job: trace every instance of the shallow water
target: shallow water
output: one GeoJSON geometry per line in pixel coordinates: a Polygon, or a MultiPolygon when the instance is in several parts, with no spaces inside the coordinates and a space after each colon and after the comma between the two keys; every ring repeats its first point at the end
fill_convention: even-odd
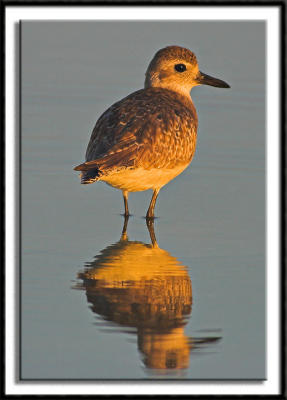
{"type": "Polygon", "coordinates": [[[23,22],[22,31],[22,243],[21,285],[22,289],[21,378],[28,379],[263,379],[265,375],[265,27],[263,22],[121,22],[42,22],[23,22]],[[156,50],[170,44],[177,44],[191,48],[197,55],[201,70],[226,81],[233,87],[228,90],[206,87],[193,88],[192,95],[199,117],[198,146],[191,166],[161,190],[156,208],[153,245],[143,217],[151,196],[151,191],[131,194],[129,204],[133,216],[128,220],[127,235],[122,235],[124,220],[121,215],[123,208],[121,193],[102,183],[84,186],[79,184],[79,179],[73,167],[83,161],[86,146],[95,121],[109,105],[142,86],[146,67],[156,50]]]}

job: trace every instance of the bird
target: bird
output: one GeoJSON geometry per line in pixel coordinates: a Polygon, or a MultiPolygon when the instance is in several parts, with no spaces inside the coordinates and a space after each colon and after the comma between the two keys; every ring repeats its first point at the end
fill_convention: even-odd
{"type": "Polygon", "coordinates": [[[185,170],[192,161],[196,148],[198,121],[197,113],[190,95],[191,88],[200,85],[208,85],[220,88],[230,88],[229,84],[221,80],[208,75],[200,71],[195,54],[190,49],[173,45],[158,50],[149,64],[145,76],[144,88],[136,91],[110,106],[99,118],[92,132],[86,151],[85,162],[75,167],[74,170],[81,171],[81,184],[90,184],[98,181],[102,181],[113,187],[122,191],[124,202],[124,217],[129,216],[128,198],[129,192],[143,191],[152,189],[153,193],[146,215],[147,220],[154,219],[154,209],[160,189],[185,170]]]}

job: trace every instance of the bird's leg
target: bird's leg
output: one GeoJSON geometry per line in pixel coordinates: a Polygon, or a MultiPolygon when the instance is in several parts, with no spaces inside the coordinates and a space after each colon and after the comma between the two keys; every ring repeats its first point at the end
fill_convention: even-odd
{"type": "Polygon", "coordinates": [[[129,217],[129,215],[125,215],[124,223],[122,231],[121,238],[121,239],[119,240],[124,241],[128,239],[127,233],[127,229],[129,217]]]}
{"type": "Polygon", "coordinates": [[[150,218],[148,218],[146,219],[146,223],[150,236],[150,238],[152,243],[152,247],[154,248],[158,248],[158,244],[157,243],[155,234],[154,229],[154,219],[150,218]]]}
{"type": "Polygon", "coordinates": [[[146,219],[154,218],[154,209],[158,194],[160,190],[161,189],[155,189],[153,193],[151,201],[146,215],[146,219]]]}
{"type": "Polygon", "coordinates": [[[128,193],[130,192],[126,191],[123,190],[122,193],[123,193],[124,203],[125,211],[124,216],[127,217],[131,214],[129,214],[128,205],[128,193]]]}

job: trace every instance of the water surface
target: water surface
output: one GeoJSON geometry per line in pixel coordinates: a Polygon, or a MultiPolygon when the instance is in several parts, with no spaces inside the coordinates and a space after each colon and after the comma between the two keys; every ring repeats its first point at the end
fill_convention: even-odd
{"type": "Polygon", "coordinates": [[[265,26],[263,22],[212,22],[198,21],[168,22],[85,22],[25,21],[22,25],[22,264],[21,280],[22,290],[21,378],[27,379],[265,379],[265,49],[265,26]],[[157,217],[152,238],[143,218],[151,196],[151,191],[131,194],[129,204],[133,216],[129,219],[126,233],[122,234],[124,220],[121,215],[123,208],[121,193],[102,183],[82,186],[73,167],[83,161],[86,146],[95,121],[108,106],[135,90],[143,87],[145,69],[156,50],[170,44],[186,46],[196,53],[202,71],[227,81],[231,86],[230,90],[199,86],[191,91],[199,117],[198,146],[192,165],[177,178],[161,190],[156,208],[157,217]]]}

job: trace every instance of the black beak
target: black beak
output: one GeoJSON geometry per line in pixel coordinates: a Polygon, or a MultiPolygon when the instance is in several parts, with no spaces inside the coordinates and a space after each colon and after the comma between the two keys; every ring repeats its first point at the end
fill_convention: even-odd
{"type": "Polygon", "coordinates": [[[197,80],[200,84],[214,86],[214,87],[225,88],[230,88],[230,85],[229,85],[225,82],[216,78],[210,76],[204,73],[200,72],[199,71],[199,76],[197,80]]]}

